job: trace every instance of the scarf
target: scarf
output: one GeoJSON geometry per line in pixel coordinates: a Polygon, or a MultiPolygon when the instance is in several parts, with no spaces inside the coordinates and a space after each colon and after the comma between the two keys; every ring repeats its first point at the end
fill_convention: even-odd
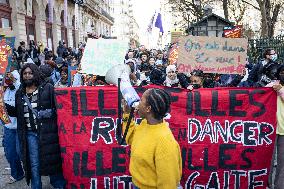
{"type": "Polygon", "coordinates": [[[179,79],[177,77],[173,80],[172,80],[168,77],[166,77],[165,84],[165,86],[170,87],[175,84],[178,83],[179,83],[179,79]]]}

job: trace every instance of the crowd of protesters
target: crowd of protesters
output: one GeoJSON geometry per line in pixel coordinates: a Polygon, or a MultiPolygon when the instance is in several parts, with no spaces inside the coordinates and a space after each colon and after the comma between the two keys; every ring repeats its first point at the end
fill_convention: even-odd
{"type": "MultiPolygon", "coordinates": [[[[108,85],[103,76],[89,75],[80,72],[80,62],[86,45],[82,43],[76,48],[67,47],[66,43],[60,41],[58,47],[54,50],[44,47],[42,43],[35,44],[32,40],[27,46],[24,42],[20,42],[20,46],[16,49],[13,48],[12,61],[9,65],[7,74],[5,78],[5,84],[6,88],[4,101],[12,122],[10,125],[5,125],[4,144],[6,156],[11,168],[10,184],[24,178],[24,173],[20,165],[19,148],[23,151],[29,150],[33,152],[38,147],[45,147],[40,143],[43,141],[38,141],[37,146],[33,146],[38,137],[36,133],[41,132],[49,133],[46,139],[46,145],[52,136],[57,142],[52,150],[46,153],[54,153],[50,160],[60,164],[60,157],[58,160],[58,136],[51,135],[56,134],[55,127],[50,127],[48,131],[42,131],[38,126],[43,123],[38,118],[33,116],[32,108],[40,109],[40,107],[33,106],[40,103],[40,100],[45,100],[52,103],[47,109],[53,111],[54,107],[53,100],[49,99],[55,94],[50,92],[54,88],[66,87],[89,86],[108,85]],[[28,102],[21,101],[23,96],[28,96],[32,107],[31,109],[28,102]],[[71,76],[70,67],[76,68],[76,73],[71,76]],[[21,135],[19,142],[17,138],[17,131],[21,135]],[[46,94],[42,93],[42,90],[48,90],[46,94]],[[44,95],[39,99],[37,94],[44,95]],[[18,118],[18,124],[14,119],[18,118]]],[[[141,86],[149,84],[161,85],[168,87],[177,87],[192,90],[203,88],[226,87],[272,87],[278,93],[277,110],[277,135],[276,144],[280,151],[284,148],[284,137],[284,87],[284,65],[277,61],[277,53],[272,49],[266,49],[260,61],[254,64],[247,62],[246,67],[242,74],[227,74],[205,73],[200,70],[194,70],[190,73],[181,73],[176,65],[169,64],[168,57],[168,49],[160,50],[154,49],[148,50],[142,45],[135,49],[129,49],[125,56],[124,64],[128,65],[131,71],[130,76],[131,83],[135,86],[141,86]]],[[[40,177],[40,172],[45,173],[52,176],[50,181],[62,183],[56,188],[64,188],[64,180],[61,173],[61,168],[55,167],[37,167],[42,154],[36,154],[35,157],[24,157],[27,162],[24,162],[26,175],[28,182],[31,178],[32,187],[37,188],[41,188],[40,177]],[[37,157],[39,161],[31,159],[37,157]]],[[[275,183],[278,188],[283,188],[284,184],[284,179],[279,179],[284,173],[284,156],[277,156],[278,163],[277,167],[275,183]]],[[[49,114],[48,120],[52,123],[55,115],[47,111],[43,114],[49,114]]],[[[49,103],[42,102],[45,106],[49,103]]],[[[42,150],[40,152],[44,153],[46,151],[42,150]]]]}
{"type": "MultiPolygon", "coordinates": [[[[168,50],[157,50],[155,49],[147,50],[143,44],[138,49],[129,49],[125,57],[124,63],[128,65],[131,69],[130,79],[134,86],[141,86],[149,84],[163,85],[169,87],[179,87],[187,89],[209,88],[218,87],[263,87],[272,81],[279,78],[279,70],[282,65],[277,60],[277,53],[272,49],[267,49],[262,56],[263,58],[257,63],[251,63],[247,62],[246,67],[242,74],[226,74],[204,73],[200,70],[194,70],[190,73],[181,73],[176,65],[170,65],[168,59],[168,50]]],[[[60,41],[55,54],[52,49],[44,48],[42,43],[35,44],[34,40],[30,42],[27,48],[25,42],[21,42],[18,48],[13,50],[12,62],[10,66],[14,69],[19,70],[26,63],[33,63],[40,67],[43,79],[50,79],[50,82],[56,87],[85,86],[107,85],[103,76],[90,75],[86,75],[80,72],[80,61],[82,57],[85,46],[85,44],[80,44],[78,48],[67,47],[66,43],[60,41]],[[77,68],[77,73],[71,75],[69,67],[77,68]]]]}

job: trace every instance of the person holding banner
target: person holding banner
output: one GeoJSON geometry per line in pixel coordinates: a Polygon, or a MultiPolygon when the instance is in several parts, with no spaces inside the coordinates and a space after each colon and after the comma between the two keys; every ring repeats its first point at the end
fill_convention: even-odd
{"type": "Polygon", "coordinates": [[[201,70],[193,70],[191,73],[190,79],[190,83],[193,87],[194,89],[198,89],[203,87],[203,71],[201,70]]]}
{"type": "Polygon", "coordinates": [[[248,81],[249,86],[254,87],[265,87],[268,83],[267,80],[266,82],[267,78],[264,73],[265,69],[271,65],[269,64],[278,64],[277,59],[277,54],[274,49],[266,49],[263,54],[263,60],[254,65],[254,66],[249,74],[247,81],[248,81]]]}
{"type": "Polygon", "coordinates": [[[26,180],[28,185],[31,181],[31,189],[42,189],[41,175],[49,175],[51,184],[54,188],[63,189],[66,183],[62,173],[62,162],[59,142],[57,121],[54,88],[48,81],[42,81],[40,71],[37,65],[26,63],[22,69],[20,75],[22,86],[16,93],[17,121],[18,126],[17,130],[19,138],[26,180]]]}
{"type": "MultiPolygon", "coordinates": [[[[278,78],[278,80],[272,80],[274,81],[265,86],[268,87],[272,87],[277,93],[277,121],[276,134],[275,147],[271,165],[269,182],[270,188],[272,184],[272,179],[274,160],[276,157],[277,164],[276,168],[276,172],[274,182],[274,188],[277,189],[283,189],[284,187],[284,155],[283,157],[284,151],[284,66],[282,63],[282,65],[278,67],[276,75],[278,78]]],[[[273,72],[273,69],[270,71],[273,72]]]]}
{"type": "MultiPolygon", "coordinates": [[[[161,89],[148,89],[143,95],[137,109],[139,115],[142,119],[142,121],[139,125],[135,125],[134,120],[131,120],[129,129],[126,138],[127,144],[131,145],[131,151],[130,164],[129,168],[135,188],[160,188],[173,189],[178,187],[182,174],[182,159],[179,145],[175,139],[169,127],[169,124],[163,119],[169,110],[171,101],[168,93],[161,89]]],[[[123,121],[123,131],[125,131],[125,126],[128,120],[130,109],[125,101],[122,101],[124,110],[123,121]]]]}

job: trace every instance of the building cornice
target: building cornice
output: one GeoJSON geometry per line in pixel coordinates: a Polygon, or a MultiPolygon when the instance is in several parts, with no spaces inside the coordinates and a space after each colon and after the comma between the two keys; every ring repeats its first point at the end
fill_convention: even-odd
{"type": "Polygon", "coordinates": [[[104,20],[106,22],[111,25],[115,24],[114,23],[114,19],[105,11],[100,8],[96,8],[95,4],[99,5],[97,0],[85,0],[87,1],[83,4],[83,8],[87,9],[87,13],[88,13],[98,19],[104,20]]]}

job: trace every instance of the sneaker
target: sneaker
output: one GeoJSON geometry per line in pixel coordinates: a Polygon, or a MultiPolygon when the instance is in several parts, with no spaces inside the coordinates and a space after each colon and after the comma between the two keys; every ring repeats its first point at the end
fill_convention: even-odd
{"type": "Polygon", "coordinates": [[[9,178],[8,184],[12,184],[16,182],[17,182],[17,180],[11,176],[9,178]]]}

